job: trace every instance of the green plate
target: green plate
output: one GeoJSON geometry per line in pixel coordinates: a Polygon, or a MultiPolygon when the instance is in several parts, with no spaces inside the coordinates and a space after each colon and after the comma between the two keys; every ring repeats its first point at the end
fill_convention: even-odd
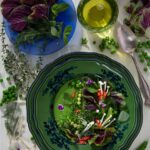
{"type": "MultiPolygon", "coordinates": [[[[76,52],[61,57],[52,63],[46,66],[40,73],[34,82],[29,90],[27,97],[27,119],[30,130],[34,137],[36,142],[41,150],[98,150],[127,150],[130,146],[138,134],[141,128],[143,119],[143,106],[142,99],[138,88],[132,76],[128,70],[124,66],[113,60],[103,55],[95,53],[88,53],[76,52]],[[88,75],[96,75],[100,76],[105,79],[112,82],[116,90],[124,94],[129,115],[129,119],[125,122],[117,124],[117,132],[115,136],[111,142],[104,146],[100,147],[96,146],[92,146],[88,144],[82,145],[76,144],[70,141],[61,130],[61,128],[58,128],[57,122],[56,120],[60,117],[67,116],[66,112],[58,111],[57,106],[61,100],[56,100],[58,96],[60,99],[65,89],[65,83],[77,77],[85,74],[88,75]]],[[[68,112],[69,115],[69,109],[68,112]]]]}

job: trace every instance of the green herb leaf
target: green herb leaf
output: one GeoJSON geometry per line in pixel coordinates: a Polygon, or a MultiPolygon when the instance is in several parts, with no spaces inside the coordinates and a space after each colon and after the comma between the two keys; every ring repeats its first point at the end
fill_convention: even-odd
{"type": "Polygon", "coordinates": [[[144,141],[136,150],[145,150],[148,144],[148,141],[144,141]]]}
{"type": "Polygon", "coordinates": [[[71,26],[67,26],[64,30],[63,36],[64,42],[66,45],[68,42],[68,37],[70,34],[72,30],[72,27],[71,26]]]}
{"type": "Polygon", "coordinates": [[[51,27],[51,33],[52,35],[57,37],[58,36],[58,32],[56,28],[55,27],[51,27]]]}
{"type": "Polygon", "coordinates": [[[56,16],[58,16],[59,13],[64,11],[70,6],[66,3],[62,3],[58,4],[54,4],[51,9],[53,14],[56,16]]]}
{"type": "Polygon", "coordinates": [[[81,43],[82,45],[86,45],[88,42],[89,41],[85,38],[82,38],[81,43]]]}

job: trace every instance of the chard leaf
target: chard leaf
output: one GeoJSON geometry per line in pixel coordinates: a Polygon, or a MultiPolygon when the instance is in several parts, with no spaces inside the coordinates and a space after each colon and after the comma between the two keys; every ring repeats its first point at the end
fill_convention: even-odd
{"type": "Polygon", "coordinates": [[[108,110],[107,116],[108,118],[111,114],[113,117],[113,108],[111,106],[108,110]]]}
{"type": "Polygon", "coordinates": [[[72,99],[69,93],[64,93],[64,97],[63,97],[65,101],[72,102],[72,99]]]}
{"type": "Polygon", "coordinates": [[[49,21],[50,26],[51,26],[55,27],[56,25],[56,21],[49,21]]]}
{"type": "Polygon", "coordinates": [[[69,5],[65,3],[61,3],[59,4],[55,4],[51,7],[52,13],[56,16],[58,16],[59,13],[65,11],[69,6],[69,5]]]}
{"type": "Polygon", "coordinates": [[[52,26],[51,29],[51,34],[56,37],[58,36],[58,32],[56,28],[52,26]]]}
{"type": "Polygon", "coordinates": [[[92,93],[96,93],[97,91],[97,89],[90,87],[88,87],[87,90],[92,93]]]}
{"type": "Polygon", "coordinates": [[[95,135],[94,137],[89,140],[88,141],[88,142],[90,145],[94,143],[98,136],[99,135],[95,135]]]}
{"type": "Polygon", "coordinates": [[[68,37],[70,34],[72,30],[72,27],[71,26],[67,26],[64,30],[63,36],[64,42],[66,45],[68,42],[68,37]]]}

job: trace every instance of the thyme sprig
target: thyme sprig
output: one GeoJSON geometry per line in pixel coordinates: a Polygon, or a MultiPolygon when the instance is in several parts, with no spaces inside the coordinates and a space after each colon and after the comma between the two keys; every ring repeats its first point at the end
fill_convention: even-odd
{"type": "Polygon", "coordinates": [[[40,58],[35,66],[31,67],[27,58],[25,54],[20,53],[16,48],[15,51],[10,50],[8,46],[8,44],[6,44],[5,34],[4,29],[4,23],[1,23],[2,27],[0,35],[1,35],[2,49],[2,58],[6,72],[8,73],[11,79],[13,79],[14,82],[16,86],[17,90],[17,95],[23,99],[22,95],[23,96],[25,96],[28,90],[28,89],[32,82],[34,80],[38,73],[41,69],[42,62],[42,58],[40,56],[40,58]]]}
{"type": "Polygon", "coordinates": [[[5,118],[5,126],[7,130],[7,132],[10,138],[14,138],[19,136],[23,136],[22,135],[24,131],[24,124],[22,120],[23,120],[22,112],[20,106],[16,103],[9,103],[8,106],[7,104],[3,110],[3,115],[4,113],[3,117],[5,118]],[[19,127],[20,125],[21,127],[21,128],[19,127]]]}

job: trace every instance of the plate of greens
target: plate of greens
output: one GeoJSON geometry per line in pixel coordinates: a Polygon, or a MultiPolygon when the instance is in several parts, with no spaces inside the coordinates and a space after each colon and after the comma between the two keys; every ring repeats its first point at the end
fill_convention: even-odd
{"type": "Polygon", "coordinates": [[[37,1],[31,0],[32,1],[24,0],[13,0],[15,1],[7,0],[3,0],[1,4],[2,9],[2,13],[4,17],[4,21],[5,29],[7,35],[10,40],[15,46],[15,47],[24,52],[29,54],[38,55],[47,55],[55,52],[63,48],[71,39],[74,33],[76,26],[76,22],[77,20],[75,8],[73,3],[72,0],[35,0],[37,1]]]}
{"type": "Polygon", "coordinates": [[[106,56],[95,53],[87,53],[78,52],[74,53],[68,54],[59,58],[55,61],[44,68],[38,76],[29,90],[27,97],[27,119],[30,130],[34,138],[40,149],[44,150],[49,149],[60,150],[58,149],[71,150],[121,150],[127,150],[130,146],[138,134],[141,128],[143,119],[142,100],[139,90],[130,72],[122,65],[106,56]]]}

